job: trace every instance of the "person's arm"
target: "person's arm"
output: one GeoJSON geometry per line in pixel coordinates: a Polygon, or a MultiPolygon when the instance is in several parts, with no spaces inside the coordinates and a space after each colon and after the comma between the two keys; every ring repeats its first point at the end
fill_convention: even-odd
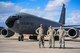
{"type": "Polygon", "coordinates": [[[59,37],[59,28],[56,33],[59,37]]]}
{"type": "Polygon", "coordinates": [[[39,28],[36,29],[36,34],[39,34],[39,28]]]}
{"type": "Polygon", "coordinates": [[[56,32],[57,31],[53,30],[54,34],[54,36],[56,36],[56,32]]]}
{"type": "Polygon", "coordinates": [[[67,33],[66,30],[64,30],[64,38],[67,33]]]}
{"type": "Polygon", "coordinates": [[[49,36],[49,29],[47,32],[47,36],[49,36]]]}
{"type": "Polygon", "coordinates": [[[57,34],[59,34],[59,30],[57,30],[57,34]]]}
{"type": "Polygon", "coordinates": [[[49,29],[47,32],[47,36],[49,33],[49,29]]]}

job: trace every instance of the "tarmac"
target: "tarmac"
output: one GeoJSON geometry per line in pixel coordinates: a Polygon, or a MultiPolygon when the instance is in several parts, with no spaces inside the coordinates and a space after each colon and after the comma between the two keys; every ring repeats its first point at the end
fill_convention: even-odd
{"type": "Polygon", "coordinates": [[[73,41],[72,39],[70,42],[69,38],[67,41],[65,41],[66,46],[65,44],[65,49],[63,49],[61,48],[60,50],[59,45],[59,41],[56,41],[55,44],[55,48],[49,48],[49,44],[48,41],[45,41],[45,48],[39,48],[38,43],[39,42],[35,40],[31,40],[26,37],[25,36],[25,40],[23,41],[19,41],[17,40],[17,36],[14,36],[10,38],[4,38],[1,34],[0,36],[0,53],[80,53],[80,38],[78,38],[78,39],[73,41]]]}

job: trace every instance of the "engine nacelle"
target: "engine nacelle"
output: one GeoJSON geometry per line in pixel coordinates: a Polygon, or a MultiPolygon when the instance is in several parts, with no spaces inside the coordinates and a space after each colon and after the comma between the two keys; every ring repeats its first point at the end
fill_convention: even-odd
{"type": "Polygon", "coordinates": [[[10,31],[12,30],[7,29],[3,29],[2,28],[1,33],[4,37],[10,37],[14,35],[14,32],[10,31]]]}
{"type": "Polygon", "coordinates": [[[72,28],[68,30],[68,34],[70,38],[75,38],[79,37],[79,30],[75,28],[72,28]]]}

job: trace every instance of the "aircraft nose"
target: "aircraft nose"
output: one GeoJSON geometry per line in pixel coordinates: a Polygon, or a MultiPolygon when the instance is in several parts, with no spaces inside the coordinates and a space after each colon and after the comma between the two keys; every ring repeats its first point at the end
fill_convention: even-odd
{"type": "Polygon", "coordinates": [[[12,28],[14,24],[15,21],[19,19],[19,17],[15,16],[10,16],[6,21],[6,25],[10,28],[12,28]]]}
{"type": "Polygon", "coordinates": [[[14,22],[14,18],[10,16],[6,21],[6,25],[11,28],[12,26],[13,28],[14,22]]]}

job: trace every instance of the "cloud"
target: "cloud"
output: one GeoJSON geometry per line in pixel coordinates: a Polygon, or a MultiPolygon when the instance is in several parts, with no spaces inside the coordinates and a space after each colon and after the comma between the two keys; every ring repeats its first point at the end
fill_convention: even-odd
{"type": "Polygon", "coordinates": [[[66,4],[71,0],[50,0],[47,5],[45,9],[46,10],[52,10],[59,9],[59,7],[61,7],[63,3],[66,4]]]}
{"type": "Polygon", "coordinates": [[[0,13],[3,14],[5,13],[6,15],[8,13],[17,12],[22,9],[21,7],[14,4],[15,3],[7,2],[0,2],[0,13]]]}
{"type": "Polygon", "coordinates": [[[14,13],[15,13],[19,12],[22,8],[19,6],[18,6],[11,2],[0,2],[0,26],[2,22],[4,25],[5,20],[11,15],[14,13]]]}
{"type": "Polygon", "coordinates": [[[66,18],[66,24],[69,25],[76,25],[74,24],[79,25],[80,25],[80,10],[73,10],[70,14],[68,18],[66,18]]]}

